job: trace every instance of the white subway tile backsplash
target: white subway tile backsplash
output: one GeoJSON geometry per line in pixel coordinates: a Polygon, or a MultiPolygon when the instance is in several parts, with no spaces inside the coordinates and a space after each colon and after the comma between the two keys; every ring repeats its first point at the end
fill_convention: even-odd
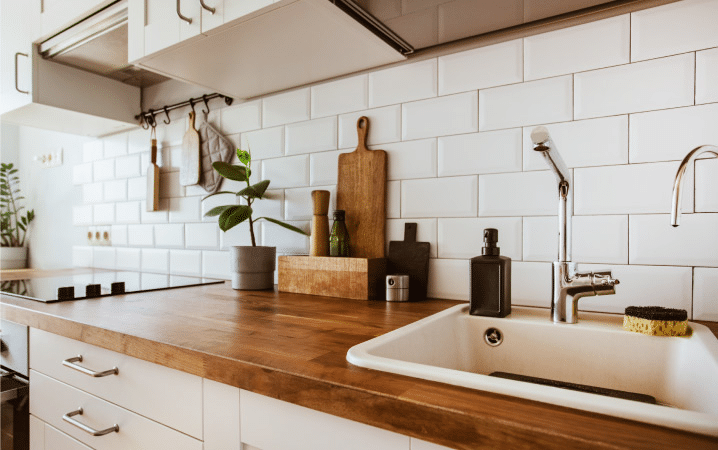
{"type": "Polygon", "coordinates": [[[694,272],[693,299],[693,319],[697,320],[718,321],[718,269],[695,267],[694,272]]]}
{"type": "MultiPolygon", "coordinates": [[[[270,189],[265,192],[265,194],[262,199],[254,202],[252,206],[254,219],[261,217],[269,217],[281,220],[284,216],[283,207],[284,205],[285,191],[280,189],[274,190],[270,189]]],[[[241,202],[244,203],[243,199],[241,202]]]]}
{"type": "Polygon", "coordinates": [[[687,0],[631,13],[631,61],[638,61],[718,46],[718,30],[715,26],[715,19],[718,15],[718,3],[712,0],[687,0]]]}
{"type": "Polygon", "coordinates": [[[154,232],[155,246],[163,248],[184,248],[185,244],[185,224],[158,224],[154,226],[154,232]]]}
{"type": "Polygon", "coordinates": [[[393,180],[437,177],[437,139],[428,139],[402,142],[378,146],[387,152],[387,180],[393,180]]]}
{"type": "Polygon", "coordinates": [[[94,181],[99,181],[110,180],[115,178],[115,159],[110,159],[108,160],[98,160],[93,162],[93,169],[94,181]]]}
{"type": "MultiPolygon", "coordinates": [[[[186,118],[180,119],[173,119],[170,124],[161,124],[156,129],[158,147],[163,148],[171,146],[181,145],[185,133],[188,128],[188,122],[186,118]]],[[[147,140],[148,144],[146,150],[149,152],[150,148],[149,136],[147,140]]]]}
{"type": "Polygon", "coordinates": [[[385,107],[379,108],[341,115],[339,117],[339,129],[338,148],[356,148],[358,144],[357,133],[357,122],[360,117],[365,116],[369,119],[369,127],[367,135],[367,145],[375,145],[400,141],[401,139],[401,105],[393,105],[385,107]]]}
{"type": "Polygon", "coordinates": [[[151,147],[150,142],[150,138],[149,136],[150,132],[142,129],[137,129],[127,133],[128,137],[128,153],[130,154],[141,153],[149,151],[151,147]]]}
{"type": "Polygon", "coordinates": [[[568,121],[573,119],[573,80],[570,75],[506,86],[487,89],[479,91],[479,130],[484,131],[545,123],[568,121]]]}
{"type": "Polygon", "coordinates": [[[456,217],[475,217],[477,213],[477,176],[472,176],[402,181],[401,192],[401,218],[456,217]]]}
{"type": "Polygon", "coordinates": [[[145,272],[158,273],[169,273],[169,250],[165,249],[141,249],[141,270],[145,272]]]}
{"type": "Polygon", "coordinates": [[[91,225],[93,222],[93,205],[81,205],[77,206],[73,206],[73,225],[78,226],[87,225],[91,225]]]}
{"type": "Polygon", "coordinates": [[[500,234],[498,244],[501,255],[507,256],[515,260],[522,260],[522,219],[518,217],[498,217],[494,218],[438,218],[438,258],[467,259],[481,255],[481,250],[483,246],[483,229],[488,228],[496,228],[500,234]]]}
{"type": "Polygon", "coordinates": [[[164,223],[168,222],[169,199],[160,199],[159,204],[159,210],[155,211],[146,211],[146,202],[142,201],[140,206],[141,218],[141,223],[164,223]]]}
{"type": "Polygon", "coordinates": [[[186,248],[215,249],[219,247],[219,226],[215,223],[199,223],[195,224],[185,224],[186,248]]]}
{"type": "Polygon", "coordinates": [[[331,211],[336,209],[336,186],[324,186],[322,187],[288,189],[284,191],[285,209],[284,207],[285,215],[283,219],[280,217],[281,220],[296,221],[311,221],[313,214],[313,204],[311,196],[311,192],[315,190],[326,190],[330,192],[330,197],[329,214],[331,217],[331,211]]]}
{"type": "Polygon", "coordinates": [[[558,260],[558,221],[556,217],[552,216],[544,217],[523,217],[523,261],[545,261],[549,262],[558,260]]]}
{"type": "Polygon", "coordinates": [[[169,198],[169,222],[173,223],[184,222],[197,222],[201,221],[200,211],[201,212],[201,197],[186,197],[182,198],[169,198]]]}
{"type": "MultiPolygon", "coordinates": [[[[578,262],[614,264],[628,264],[628,216],[622,215],[615,216],[573,216],[573,236],[572,240],[573,256],[572,260],[578,262]]],[[[555,232],[557,237],[557,228],[555,232]]]]}
{"type": "Polygon", "coordinates": [[[271,180],[271,188],[282,188],[303,187],[309,185],[309,155],[300,155],[296,156],[267,160],[263,161],[262,168],[262,180],[271,180]]]}
{"type": "Polygon", "coordinates": [[[105,201],[123,201],[127,199],[127,180],[114,180],[104,182],[104,188],[98,186],[98,190],[102,193],[104,189],[104,197],[105,201]]]}
{"type": "Polygon", "coordinates": [[[696,53],[696,104],[714,102],[718,102],[718,83],[714,80],[718,79],[718,48],[699,52],[696,53]]]}
{"type": "Polygon", "coordinates": [[[330,116],[358,110],[366,109],[368,102],[368,75],[361,75],[353,77],[314,86],[311,89],[311,118],[330,116]]]}
{"type": "Polygon", "coordinates": [[[700,214],[682,214],[679,227],[671,227],[669,214],[642,215],[631,215],[629,219],[629,264],[646,264],[684,266],[697,266],[718,267],[718,214],[710,213],[700,214]]]}
{"type": "Polygon", "coordinates": [[[153,225],[144,224],[140,225],[128,225],[127,231],[128,235],[128,245],[133,246],[150,247],[154,245],[153,232],[153,225]]]}
{"type": "Polygon", "coordinates": [[[629,63],[630,29],[630,16],[626,14],[612,18],[528,37],[524,39],[525,68],[525,80],[530,80],[544,78],[629,63]]]}
{"type": "Polygon", "coordinates": [[[72,261],[73,267],[92,267],[92,251],[93,247],[85,246],[72,246],[72,261]]]}
{"type": "Polygon", "coordinates": [[[302,121],[310,119],[310,88],[305,88],[264,98],[262,100],[262,124],[264,128],[296,122],[302,121]]]}
{"type": "Polygon", "coordinates": [[[160,198],[164,198],[185,197],[185,187],[180,184],[180,172],[166,172],[164,173],[160,173],[159,190],[159,194],[160,198]]]}
{"type": "Polygon", "coordinates": [[[404,241],[405,228],[405,224],[409,222],[417,224],[417,234],[416,238],[417,242],[430,242],[430,258],[436,258],[438,254],[437,237],[437,219],[391,219],[386,221],[386,251],[388,256],[389,250],[389,243],[392,241],[404,241]]]}
{"type": "Polygon", "coordinates": [[[439,95],[445,95],[484,88],[523,82],[523,41],[519,39],[444,56],[438,57],[439,89],[439,95]]]}
{"type": "Polygon", "coordinates": [[[97,203],[103,201],[103,182],[97,182],[95,183],[82,184],[82,195],[83,203],[87,204],[90,203],[97,203]]]}
{"type": "Polygon", "coordinates": [[[692,272],[691,268],[628,265],[603,265],[583,264],[578,267],[580,271],[595,272],[611,270],[613,277],[619,280],[620,284],[615,287],[615,295],[587,297],[581,299],[578,304],[580,310],[623,314],[627,306],[660,306],[687,310],[689,318],[691,315],[691,306],[692,272]]]}
{"type": "Polygon", "coordinates": [[[141,219],[140,209],[140,205],[141,205],[139,201],[132,201],[128,202],[121,202],[116,204],[116,223],[140,223],[141,219]]]}
{"type": "Polygon", "coordinates": [[[223,279],[230,279],[230,265],[229,252],[225,251],[202,251],[202,276],[223,279]]]}
{"type": "Polygon", "coordinates": [[[291,155],[324,151],[337,149],[337,116],[323,118],[292,124],[286,126],[286,154],[291,155]]]}
{"type": "Polygon", "coordinates": [[[139,155],[128,155],[130,156],[121,157],[116,159],[116,178],[123,178],[136,177],[141,175],[140,170],[140,159],[139,155]]]}
{"type": "Polygon", "coordinates": [[[98,139],[98,140],[89,141],[83,144],[83,162],[89,162],[103,159],[104,155],[103,145],[103,141],[98,139]]]}
{"type": "Polygon", "coordinates": [[[110,229],[111,233],[111,242],[113,246],[128,246],[128,232],[127,225],[112,225],[110,229]]]}
{"type": "Polygon", "coordinates": [[[73,166],[73,184],[78,185],[94,181],[93,180],[93,163],[84,163],[73,166]]]}
{"type": "Polygon", "coordinates": [[[240,148],[250,151],[253,159],[260,159],[280,157],[284,155],[285,143],[285,126],[279,126],[277,127],[269,128],[243,133],[241,136],[241,144],[240,148]]]}
{"type": "Polygon", "coordinates": [[[718,104],[703,105],[649,112],[631,115],[629,143],[630,149],[630,163],[636,163],[657,161],[682,160],[689,151],[698,146],[708,144],[718,145],[718,104]]]}
{"type": "Polygon", "coordinates": [[[413,101],[437,96],[437,79],[438,75],[437,60],[434,58],[427,60],[370,73],[368,82],[369,108],[413,101]]]}
{"type": "Polygon", "coordinates": [[[350,152],[353,150],[341,150],[337,151],[323,152],[310,155],[310,186],[334,185],[337,184],[338,174],[338,154],[350,152]]]}
{"type": "MultiPolygon", "coordinates": [[[[232,246],[252,246],[251,235],[249,229],[249,223],[246,221],[224,232],[220,231],[220,248],[223,250],[227,249],[232,246]]],[[[254,233],[257,246],[258,245],[262,245],[261,234],[261,228],[262,230],[261,222],[254,224],[254,233]]]]}
{"type": "Polygon", "coordinates": [[[263,246],[275,246],[277,249],[277,254],[288,254],[307,255],[309,252],[309,238],[310,222],[300,221],[286,222],[305,231],[306,235],[302,235],[266,221],[261,221],[261,241],[263,246]]]}
{"type": "Polygon", "coordinates": [[[680,55],[576,74],[574,78],[575,96],[575,119],[581,119],[693,105],[694,101],[694,53],[680,55]]]}
{"type": "Polygon", "coordinates": [[[718,212],[718,158],[702,160],[695,161],[695,212],[718,212]]]}
{"type": "Polygon", "coordinates": [[[522,134],[520,128],[488,132],[474,133],[442,137],[438,138],[438,176],[448,176],[522,171],[522,134]]]}
{"type": "Polygon", "coordinates": [[[441,259],[430,259],[429,264],[428,293],[428,297],[459,300],[469,300],[470,288],[470,283],[469,262],[465,260],[441,259]]]}
{"type": "MultiPolygon", "coordinates": [[[[552,263],[548,262],[534,262],[512,261],[511,287],[512,295],[512,305],[523,306],[530,306],[546,308],[550,308],[551,304],[552,274],[552,263]]],[[[549,320],[549,316],[547,312],[547,320],[549,320]]]]}
{"type": "Polygon", "coordinates": [[[93,205],[93,223],[97,225],[98,224],[112,224],[115,220],[115,205],[110,203],[105,203],[101,204],[97,204],[93,205]]]}
{"type": "Polygon", "coordinates": [[[557,211],[557,185],[554,174],[549,171],[539,171],[535,172],[527,172],[479,175],[479,216],[504,216],[555,215],[557,211]]]}
{"type": "Polygon", "coordinates": [[[408,140],[465,133],[478,132],[479,105],[477,92],[473,91],[465,93],[402,104],[402,140],[408,140]]]}
{"type": "Polygon", "coordinates": [[[106,269],[115,269],[115,249],[108,247],[93,247],[93,267],[97,268],[106,269]]]}
{"type": "Polygon", "coordinates": [[[169,250],[170,262],[170,273],[174,274],[192,276],[201,276],[201,252],[197,250],[169,250]]]}
{"type": "MultiPolygon", "coordinates": [[[[629,121],[626,115],[559,123],[546,125],[552,139],[559,151],[568,168],[624,164],[628,163],[629,153],[629,121]]],[[[533,144],[530,137],[533,127],[524,127],[523,132],[523,142],[524,170],[546,170],[549,166],[540,153],[533,150],[533,144]]]]}
{"type": "Polygon", "coordinates": [[[103,139],[104,153],[104,158],[112,158],[128,154],[127,153],[128,147],[128,133],[120,133],[110,136],[103,139]]]}
{"type": "Polygon", "coordinates": [[[234,134],[254,130],[261,128],[261,115],[262,103],[260,99],[254,101],[246,102],[231,106],[220,110],[222,128],[221,130],[225,135],[234,134]]]}
{"type": "Polygon", "coordinates": [[[388,181],[387,184],[386,202],[387,214],[387,218],[397,218],[401,217],[401,181],[388,181]]]}
{"type": "MultiPolygon", "coordinates": [[[[580,168],[574,169],[574,212],[578,215],[613,214],[637,214],[670,212],[673,181],[678,167],[678,162],[664,162],[606,167],[580,168]]],[[[693,211],[693,189],[685,189],[683,199],[683,211],[693,211]]],[[[684,180],[687,186],[692,186],[692,174],[684,180]]]]}
{"type": "Polygon", "coordinates": [[[132,248],[118,248],[116,251],[116,269],[120,270],[141,271],[141,250],[132,248]]]}

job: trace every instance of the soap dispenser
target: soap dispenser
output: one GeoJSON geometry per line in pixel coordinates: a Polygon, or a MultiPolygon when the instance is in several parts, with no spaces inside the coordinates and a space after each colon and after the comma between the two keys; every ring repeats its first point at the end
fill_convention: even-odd
{"type": "Polygon", "coordinates": [[[484,245],[481,256],[476,256],[470,260],[470,280],[471,284],[470,297],[470,314],[480,316],[505,317],[511,313],[511,259],[500,255],[500,249],[497,245],[498,239],[498,229],[486,228],[483,233],[484,245]]]}

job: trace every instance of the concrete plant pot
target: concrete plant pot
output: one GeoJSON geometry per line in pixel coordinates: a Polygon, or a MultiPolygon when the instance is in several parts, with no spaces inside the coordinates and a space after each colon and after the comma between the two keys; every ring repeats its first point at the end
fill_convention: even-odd
{"type": "Polygon", "coordinates": [[[238,290],[256,290],[273,289],[274,285],[274,273],[276,266],[276,247],[256,246],[233,246],[230,251],[232,282],[232,288],[238,290]]]}
{"type": "Polygon", "coordinates": [[[28,251],[27,247],[0,247],[0,269],[21,269],[27,267],[27,255],[28,251]]]}

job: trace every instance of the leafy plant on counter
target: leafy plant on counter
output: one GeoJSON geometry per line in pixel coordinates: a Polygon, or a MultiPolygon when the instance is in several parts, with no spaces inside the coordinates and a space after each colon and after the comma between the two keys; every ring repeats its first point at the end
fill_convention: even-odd
{"type": "Polygon", "coordinates": [[[20,247],[24,246],[27,229],[30,223],[34,218],[34,210],[29,210],[24,215],[20,212],[25,208],[19,202],[25,198],[20,196],[19,177],[15,174],[19,171],[11,164],[0,163],[0,230],[1,246],[6,247],[20,247]]]}
{"type": "Polygon", "coordinates": [[[237,148],[237,154],[240,164],[236,165],[219,161],[212,163],[213,168],[223,177],[234,181],[245,182],[247,186],[238,192],[224,191],[217,192],[204,197],[203,201],[212,196],[222,194],[233,194],[246,200],[246,205],[226,205],[214,207],[204,215],[208,217],[219,216],[218,223],[221,230],[226,231],[243,222],[248,220],[252,246],[257,246],[254,231],[254,223],[263,219],[300,234],[307,235],[304,231],[294,226],[269,217],[252,218],[252,206],[255,201],[266,197],[266,191],[270,183],[270,180],[263,180],[251,186],[249,181],[251,174],[251,153],[237,148]]]}

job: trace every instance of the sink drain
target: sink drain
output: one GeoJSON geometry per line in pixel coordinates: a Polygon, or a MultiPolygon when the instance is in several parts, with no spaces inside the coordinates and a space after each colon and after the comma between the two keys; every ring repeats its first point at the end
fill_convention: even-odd
{"type": "Polygon", "coordinates": [[[484,338],[486,343],[491,346],[497,346],[501,344],[503,340],[503,335],[501,331],[496,328],[489,328],[485,331],[484,338]]]}

